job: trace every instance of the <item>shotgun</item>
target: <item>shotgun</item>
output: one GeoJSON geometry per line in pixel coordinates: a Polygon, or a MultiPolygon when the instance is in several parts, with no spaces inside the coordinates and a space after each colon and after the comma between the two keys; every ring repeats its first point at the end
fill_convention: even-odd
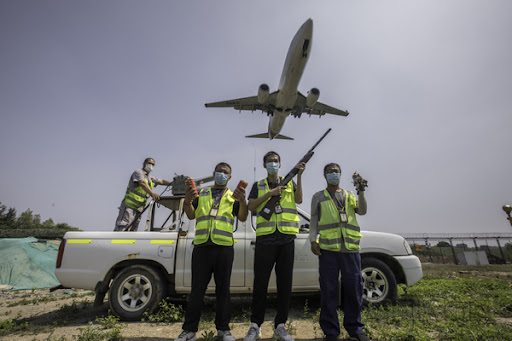
{"type": "MultiPolygon", "coordinates": [[[[273,213],[276,205],[279,200],[280,200],[281,196],[274,196],[269,199],[264,207],[261,212],[260,215],[267,220],[269,220],[273,213]]],[[[303,162],[306,163],[310,160],[314,153],[314,150],[317,146],[326,136],[331,130],[330,127],[322,136],[304,156],[299,162],[299,163],[303,162]]],[[[292,180],[295,175],[299,172],[298,168],[294,167],[279,184],[279,186],[286,186],[288,182],[292,180]]]]}

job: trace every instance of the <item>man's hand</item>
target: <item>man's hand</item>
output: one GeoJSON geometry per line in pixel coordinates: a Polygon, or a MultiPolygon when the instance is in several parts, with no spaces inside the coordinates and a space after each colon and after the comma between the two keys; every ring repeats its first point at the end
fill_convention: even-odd
{"type": "Polygon", "coordinates": [[[312,253],[318,256],[322,255],[321,250],[319,244],[315,241],[316,242],[311,242],[311,249],[312,253]]]}
{"type": "Polygon", "coordinates": [[[152,197],[154,201],[159,201],[160,199],[160,195],[156,194],[158,193],[152,192],[150,196],[152,197]]]}
{"type": "Polygon", "coordinates": [[[303,171],[304,172],[306,165],[306,163],[305,162],[301,162],[294,167],[297,168],[299,170],[298,175],[302,175],[303,171]]]}
{"type": "Polygon", "coordinates": [[[359,174],[355,172],[352,177],[353,179],[353,183],[358,193],[360,192],[364,192],[365,191],[365,187],[368,187],[367,182],[367,180],[365,179],[359,174]]]}
{"type": "Polygon", "coordinates": [[[193,187],[189,186],[186,186],[184,203],[188,205],[191,205],[196,196],[196,193],[193,187]]]}
{"type": "Polygon", "coordinates": [[[237,187],[233,193],[232,197],[233,196],[236,199],[241,202],[246,202],[246,193],[245,188],[239,188],[237,187]]]}
{"type": "Polygon", "coordinates": [[[281,194],[282,189],[283,189],[287,186],[278,186],[268,192],[271,196],[280,196],[281,194]]]}

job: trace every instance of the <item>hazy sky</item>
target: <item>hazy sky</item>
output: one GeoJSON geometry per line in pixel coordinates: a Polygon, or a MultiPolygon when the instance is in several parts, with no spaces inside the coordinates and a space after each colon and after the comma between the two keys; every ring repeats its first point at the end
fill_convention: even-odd
{"type": "Polygon", "coordinates": [[[175,173],[196,177],[210,176],[216,163],[224,160],[233,166],[232,189],[242,178],[251,184],[266,175],[261,162],[265,152],[272,149],[282,154],[282,175],[291,169],[318,138],[330,127],[332,132],[317,149],[304,174],[304,208],[309,212],[310,197],[326,185],[321,171],[327,162],[339,162],[342,167],[342,186],[352,190],[351,174],[356,170],[368,179],[368,214],[358,220],[364,229],[387,232],[512,232],[501,205],[512,204],[511,130],[512,126],[512,2],[487,0],[369,1],[118,1],[44,1],[4,0],[0,2],[0,158],[2,166],[0,181],[0,202],[21,212],[29,208],[42,216],[87,230],[112,230],[129,177],[148,155],[156,158],[155,176],[171,180],[175,173]],[[266,132],[268,120],[265,114],[204,107],[204,103],[256,95],[259,84],[266,83],[275,92],[289,45],[300,25],[310,17],[314,23],[311,56],[298,89],[304,94],[314,86],[321,90],[319,101],[350,112],[349,117],[316,117],[288,118],[282,133],[295,138],[294,142],[245,139],[245,135],[266,132]]]}

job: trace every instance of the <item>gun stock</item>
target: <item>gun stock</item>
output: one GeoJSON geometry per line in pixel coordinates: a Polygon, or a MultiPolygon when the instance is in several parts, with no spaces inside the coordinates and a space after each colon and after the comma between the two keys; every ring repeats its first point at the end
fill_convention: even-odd
{"type": "MultiPolygon", "coordinates": [[[[269,220],[274,212],[276,204],[280,200],[281,196],[274,196],[269,199],[264,207],[261,212],[260,215],[267,220],[269,220]]],[[[314,150],[317,146],[325,137],[331,130],[330,127],[322,136],[313,146],[302,158],[299,162],[300,163],[302,162],[307,163],[311,158],[314,154],[314,150]]],[[[298,174],[299,170],[298,168],[294,167],[285,177],[279,184],[281,186],[287,186],[288,182],[292,180],[294,176],[298,174]]]]}

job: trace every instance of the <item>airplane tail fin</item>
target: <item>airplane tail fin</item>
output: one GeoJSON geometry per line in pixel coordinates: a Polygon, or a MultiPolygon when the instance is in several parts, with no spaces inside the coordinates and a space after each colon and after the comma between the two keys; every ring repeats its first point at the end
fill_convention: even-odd
{"type": "MultiPolygon", "coordinates": [[[[269,133],[268,132],[264,133],[245,136],[247,138],[269,138],[269,133]]],[[[279,134],[275,136],[274,135],[273,139],[293,140],[294,140],[293,138],[279,134]]]]}

